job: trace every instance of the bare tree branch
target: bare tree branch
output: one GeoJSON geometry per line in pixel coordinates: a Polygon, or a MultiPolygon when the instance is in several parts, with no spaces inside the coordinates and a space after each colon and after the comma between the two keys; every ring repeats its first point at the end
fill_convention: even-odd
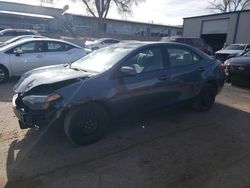
{"type": "Polygon", "coordinates": [[[85,5],[88,11],[89,12],[93,15],[91,16],[97,17],[94,12],[90,7],[89,4],[89,0],[87,3],[87,0],[82,0],[82,1],[85,5]]]}
{"type": "MultiPolygon", "coordinates": [[[[111,6],[115,6],[116,7],[119,14],[124,14],[126,15],[131,13],[132,11],[132,7],[133,5],[137,5],[141,2],[146,1],[144,0],[79,0],[82,1],[87,10],[90,14],[98,19],[98,26],[100,30],[100,27],[102,31],[104,24],[109,12],[111,6]]],[[[73,1],[75,0],[71,0],[73,1]]]]}
{"type": "Polygon", "coordinates": [[[221,12],[229,12],[234,11],[245,10],[250,8],[250,0],[212,0],[214,1],[209,1],[210,5],[209,7],[212,11],[213,10],[221,12]]]}

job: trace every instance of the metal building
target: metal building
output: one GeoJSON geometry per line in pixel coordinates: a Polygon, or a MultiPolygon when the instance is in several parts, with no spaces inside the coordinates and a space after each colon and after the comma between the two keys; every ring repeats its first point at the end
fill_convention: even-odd
{"type": "Polygon", "coordinates": [[[185,37],[200,37],[204,39],[213,49],[215,52],[223,47],[225,43],[228,45],[234,43],[250,43],[250,10],[246,10],[244,11],[240,11],[225,13],[201,16],[184,18],[183,35],[185,37]]]}
{"type": "MultiPolygon", "coordinates": [[[[0,1],[0,29],[11,28],[22,28],[33,29],[37,30],[41,32],[54,33],[72,33],[87,36],[89,37],[98,35],[98,26],[96,18],[88,16],[77,15],[69,14],[64,14],[64,10],[62,9],[47,7],[36,6],[24,4],[17,3],[13,3],[0,1]]],[[[182,27],[174,26],[169,26],[165,25],[144,23],[128,21],[111,19],[107,19],[105,26],[105,34],[112,36],[121,35],[125,37],[128,36],[134,36],[138,38],[153,37],[158,38],[158,39],[163,36],[169,36],[182,35],[182,27]]]]}

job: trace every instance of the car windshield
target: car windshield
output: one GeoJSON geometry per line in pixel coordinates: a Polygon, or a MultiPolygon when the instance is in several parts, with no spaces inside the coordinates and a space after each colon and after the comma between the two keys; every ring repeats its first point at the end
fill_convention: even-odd
{"type": "Polygon", "coordinates": [[[235,45],[231,45],[225,48],[225,49],[230,50],[244,50],[245,46],[246,45],[239,45],[233,44],[235,45]]]}
{"type": "Polygon", "coordinates": [[[0,47],[1,47],[5,46],[9,44],[17,41],[25,38],[26,37],[15,37],[1,44],[0,47]]]}
{"type": "Polygon", "coordinates": [[[72,69],[73,67],[78,68],[82,70],[93,72],[101,72],[105,71],[109,69],[130,52],[135,48],[132,46],[118,45],[114,45],[116,46],[111,46],[95,51],[84,57],[71,64],[72,69]]]}
{"type": "Polygon", "coordinates": [[[250,57],[250,51],[249,51],[245,53],[242,55],[245,57],[250,57]]]}

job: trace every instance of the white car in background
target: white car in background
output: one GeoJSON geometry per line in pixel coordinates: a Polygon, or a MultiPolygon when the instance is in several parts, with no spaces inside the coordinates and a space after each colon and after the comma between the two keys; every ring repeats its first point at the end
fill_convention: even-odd
{"type": "Polygon", "coordinates": [[[64,41],[55,39],[43,38],[29,38],[31,39],[26,39],[18,41],[2,47],[0,47],[0,84],[6,80],[11,77],[15,76],[19,76],[28,71],[40,67],[61,64],[68,64],[73,62],[87,55],[90,51],[74,44],[64,41]]]}
{"type": "Polygon", "coordinates": [[[85,48],[87,48],[93,50],[97,50],[101,48],[106,47],[113,44],[119,43],[120,41],[116,39],[108,38],[101,38],[103,39],[99,39],[94,41],[86,41],[85,44],[85,48]]]}
{"type": "Polygon", "coordinates": [[[31,38],[47,38],[47,37],[39,35],[24,35],[16,37],[10,39],[5,42],[0,42],[0,47],[2,47],[18,41],[31,38]]]}
{"type": "Polygon", "coordinates": [[[0,33],[0,42],[4,42],[14,37],[25,35],[40,35],[38,31],[25,29],[3,29],[5,30],[1,30],[0,33]]]}

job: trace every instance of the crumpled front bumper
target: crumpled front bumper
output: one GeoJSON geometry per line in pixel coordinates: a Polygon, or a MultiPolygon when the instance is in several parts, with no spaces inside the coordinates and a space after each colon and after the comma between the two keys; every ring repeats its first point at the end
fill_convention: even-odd
{"type": "Polygon", "coordinates": [[[33,111],[26,108],[22,106],[18,106],[16,102],[18,95],[15,95],[12,100],[14,114],[18,119],[19,125],[21,129],[25,129],[30,128],[47,126],[49,123],[54,121],[55,118],[56,120],[56,109],[52,108],[50,108],[46,110],[39,110],[33,111]]]}

